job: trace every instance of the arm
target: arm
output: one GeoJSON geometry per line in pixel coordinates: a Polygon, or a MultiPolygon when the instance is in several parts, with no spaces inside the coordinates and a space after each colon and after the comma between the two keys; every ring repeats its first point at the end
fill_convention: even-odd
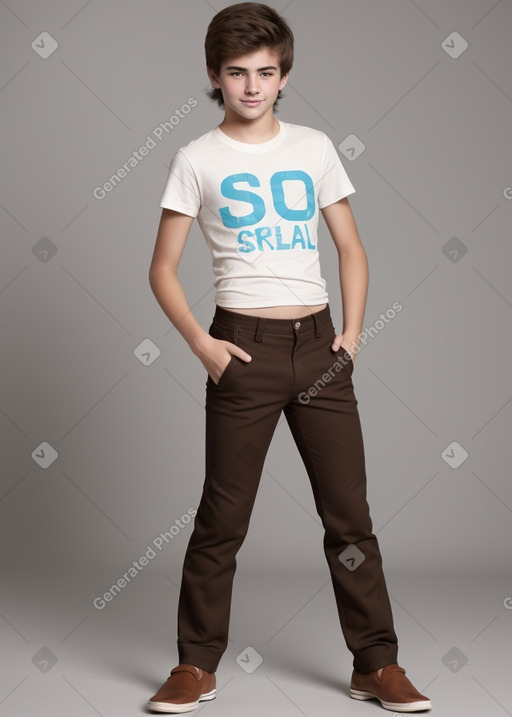
{"type": "Polygon", "coordinates": [[[360,238],[348,199],[347,197],[326,207],[321,210],[338,253],[339,261],[339,272],[341,289],[343,313],[343,327],[342,334],[336,336],[332,346],[333,350],[338,350],[341,344],[354,358],[359,349],[359,337],[362,331],[368,288],[368,263],[366,253],[360,238]]]}
{"type": "Polygon", "coordinates": [[[193,315],[180,282],[177,276],[178,267],[194,217],[163,208],[158,231],[154,251],[149,271],[149,280],[151,288],[162,310],[188,343],[193,353],[199,358],[214,381],[217,382],[230,360],[232,353],[245,360],[250,360],[250,356],[240,348],[230,342],[215,339],[204,330],[193,315]]]}

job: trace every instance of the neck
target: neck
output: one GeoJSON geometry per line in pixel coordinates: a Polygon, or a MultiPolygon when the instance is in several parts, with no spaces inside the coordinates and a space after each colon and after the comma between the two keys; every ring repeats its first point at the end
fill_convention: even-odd
{"type": "Polygon", "coordinates": [[[247,119],[242,117],[228,108],[226,108],[225,118],[218,127],[226,134],[236,140],[247,143],[260,143],[268,141],[274,138],[279,132],[279,122],[270,111],[258,118],[254,119],[247,119]]]}

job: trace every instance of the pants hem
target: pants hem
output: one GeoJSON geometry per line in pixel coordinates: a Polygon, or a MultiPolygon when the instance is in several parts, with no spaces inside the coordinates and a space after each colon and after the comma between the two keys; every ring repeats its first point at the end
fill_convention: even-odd
{"type": "Polygon", "coordinates": [[[398,662],[398,646],[390,645],[389,647],[369,648],[363,653],[354,658],[353,665],[354,670],[361,674],[367,674],[384,667],[390,664],[394,664],[398,662]]]}
{"type": "Polygon", "coordinates": [[[210,648],[197,645],[178,645],[179,664],[191,664],[202,669],[208,673],[212,673],[216,672],[219,663],[222,656],[218,651],[210,648]]]}

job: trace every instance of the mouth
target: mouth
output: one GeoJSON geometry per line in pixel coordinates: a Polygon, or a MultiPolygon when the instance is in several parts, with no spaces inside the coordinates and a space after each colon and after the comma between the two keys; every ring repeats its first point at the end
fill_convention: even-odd
{"type": "Polygon", "coordinates": [[[242,103],[247,106],[250,107],[255,107],[259,106],[262,102],[262,100],[242,100],[242,103]]]}

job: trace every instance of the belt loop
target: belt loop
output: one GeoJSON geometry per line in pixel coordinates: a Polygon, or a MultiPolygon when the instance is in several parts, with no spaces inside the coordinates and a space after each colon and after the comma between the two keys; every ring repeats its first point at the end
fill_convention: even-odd
{"type": "Polygon", "coordinates": [[[266,322],[266,318],[264,317],[257,317],[258,320],[255,334],[254,341],[258,342],[262,342],[262,338],[266,322]]]}
{"type": "Polygon", "coordinates": [[[312,315],[315,329],[315,338],[319,338],[321,335],[317,320],[314,312],[312,315]]]}

